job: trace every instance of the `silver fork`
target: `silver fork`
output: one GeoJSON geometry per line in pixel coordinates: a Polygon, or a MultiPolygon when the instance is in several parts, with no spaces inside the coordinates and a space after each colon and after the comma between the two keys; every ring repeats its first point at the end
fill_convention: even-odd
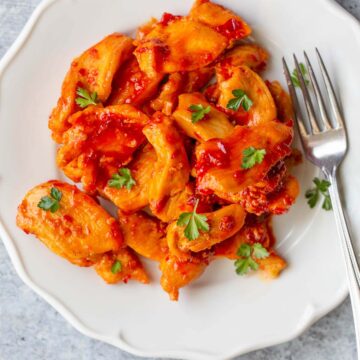
{"type": "Polygon", "coordinates": [[[327,179],[330,183],[329,192],[334,212],[337,228],[341,242],[344,257],[353,312],[358,354],[360,360],[360,272],[358,263],[354,252],[346,219],[339,194],[337,178],[337,171],[346,154],[348,146],[345,126],[331,81],[320,54],[316,48],[316,53],[333,117],[331,121],[317,80],[306,52],[304,54],[306,66],[318,111],[319,117],[315,111],[314,104],[297,58],[294,54],[295,66],[304,100],[308,121],[304,121],[302,112],[286,61],[283,57],[283,67],[289,90],[295,110],[295,118],[298,128],[304,152],[308,160],[321,169],[327,179]]]}

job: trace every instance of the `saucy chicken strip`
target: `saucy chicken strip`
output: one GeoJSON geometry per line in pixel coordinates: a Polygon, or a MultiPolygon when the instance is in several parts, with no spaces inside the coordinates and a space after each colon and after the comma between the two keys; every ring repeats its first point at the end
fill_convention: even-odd
{"type": "Polygon", "coordinates": [[[153,116],[150,123],[146,125],[143,131],[147,139],[154,148],[158,159],[155,163],[149,190],[149,198],[150,208],[155,215],[164,207],[169,197],[178,193],[184,188],[187,183],[189,178],[190,168],[187,156],[183,142],[183,139],[176,128],[172,120],[161,113],[157,112],[153,116]]]}
{"type": "Polygon", "coordinates": [[[92,197],[80,191],[77,187],[58,181],[53,180],[36,186],[27,193],[18,208],[17,224],[23,231],[34,235],[42,241],[51,251],[77,265],[82,266],[89,266],[98,261],[102,254],[112,251],[117,252],[123,244],[123,239],[119,225],[92,197]]]}
{"type": "Polygon", "coordinates": [[[208,264],[208,260],[205,258],[196,258],[194,257],[190,260],[180,260],[175,256],[169,255],[162,260],[160,264],[160,269],[162,273],[160,283],[163,289],[168,293],[171,300],[177,301],[179,296],[179,289],[185,286],[199,278],[202,275],[208,264]]]}
{"type": "Polygon", "coordinates": [[[206,141],[215,138],[223,138],[230,135],[234,128],[224,113],[216,109],[216,107],[210,104],[201,93],[192,93],[188,94],[183,94],[179,96],[179,104],[177,110],[172,114],[177,123],[188,136],[200,141],[206,141]],[[204,109],[208,109],[207,113],[200,119],[198,121],[194,120],[194,112],[196,112],[195,107],[204,109]]]}
{"type": "Polygon", "coordinates": [[[228,43],[227,47],[231,47],[233,45],[234,41],[242,39],[250,35],[251,33],[251,29],[247,23],[242,18],[231,11],[218,4],[216,4],[208,0],[196,0],[191,10],[189,15],[191,19],[198,21],[209,26],[219,33],[226,37],[228,43]]]}
{"type": "Polygon", "coordinates": [[[208,26],[196,21],[194,21],[186,17],[176,16],[169,14],[164,14],[163,18],[157,23],[145,37],[138,41],[134,53],[139,63],[140,68],[150,77],[154,77],[162,73],[173,73],[181,71],[189,71],[205,67],[215,60],[223,51],[227,46],[228,42],[227,38],[208,26]]]}
{"type": "Polygon", "coordinates": [[[150,144],[146,144],[135,156],[132,162],[127,167],[130,171],[131,176],[135,182],[131,189],[126,188],[125,186],[121,187],[113,187],[106,183],[106,186],[102,188],[97,188],[100,194],[113,202],[118,208],[127,213],[131,213],[139,210],[145,207],[149,204],[149,188],[152,178],[153,169],[157,159],[156,153],[154,149],[150,144]]]}
{"type": "Polygon", "coordinates": [[[284,124],[277,121],[270,121],[257,126],[237,126],[229,137],[222,139],[215,139],[204,142],[198,145],[196,151],[196,156],[197,160],[195,166],[197,174],[197,186],[200,191],[210,191],[215,193],[219,197],[231,202],[237,203],[244,199],[244,192],[248,187],[256,184],[264,179],[272,167],[282,159],[291,154],[291,144],[293,137],[293,131],[292,124],[284,124]],[[245,168],[242,166],[244,159],[244,151],[247,149],[261,149],[265,152],[262,162],[250,168],[245,168]]]}
{"type": "Polygon", "coordinates": [[[166,224],[151,216],[143,212],[139,212],[129,215],[119,211],[118,211],[120,227],[123,233],[125,244],[141,255],[152,260],[159,261],[167,254],[166,231],[166,224]]]}
{"type": "Polygon", "coordinates": [[[276,105],[278,116],[277,114],[278,119],[284,122],[294,119],[294,112],[291,100],[289,94],[283,89],[278,81],[273,81],[271,82],[267,81],[266,83],[273,97],[274,101],[276,105]]]}
{"type": "Polygon", "coordinates": [[[275,278],[279,276],[281,272],[286,268],[287,264],[285,260],[280,256],[276,252],[273,248],[274,244],[274,240],[270,223],[271,218],[256,218],[252,217],[251,221],[247,222],[241,230],[232,237],[219,244],[214,247],[214,253],[215,257],[225,257],[232,260],[239,259],[238,251],[242,244],[248,244],[252,245],[256,243],[261,244],[269,252],[268,256],[262,259],[256,258],[253,259],[258,265],[264,276],[268,278],[275,278]]]}
{"type": "Polygon", "coordinates": [[[210,228],[208,232],[200,232],[200,236],[194,240],[190,240],[185,236],[184,227],[174,222],[169,225],[167,232],[167,240],[170,252],[180,258],[184,258],[180,252],[186,253],[190,251],[195,252],[203,251],[209,249],[214,245],[223,241],[232,236],[241,229],[244,223],[246,214],[245,210],[239,205],[233,204],[231,205],[225,206],[220,209],[213,212],[204,214],[206,217],[210,228]]]}
{"type": "Polygon", "coordinates": [[[236,46],[230,50],[225,53],[216,66],[216,72],[224,77],[226,77],[228,67],[248,66],[249,68],[258,73],[265,69],[269,58],[267,51],[258,45],[254,44],[242,44],[236,46]]]}
{"type": "Polygon", "coordinates": [[[112,87],[112,80],[116,72],[124,62],[130,55],[133,49],[132,39],[119,33],[114,33],[106,37],[98,43],[91,47],[78,57],[74,59],[62,85],[61,97],[59,99],[57,105],[53,110],[49,119],[49,128],[51,129],[53,138],[56,142],[61,143],[63,134],[70,126],[67,118],[75,112],[81,110],[80,106],[76,104],[77,91],[80,87],[85,90],[90,94],[96,94],[96,100],[102,103],[106,101],[110,94],[112,87]]]}
{"type": "Polygon", "coordinates": [[[232,67],[228,67],[225,74],[225,72],[217,72],[218,83],[218,87],[220,94],[218,101],[218,105],[226,111],[230,115],[237,117],[242,114],[243,124],[250,125],[255,125],[264,123],[276,119],[277,114],[274,100],[269,89],[259,75],[247,66],[243,65],[244,66],[232,67]],[[231,100],[236,98],[236,91],[240,90],[245,93],[248,98],[252,101],[252,106],[246,111],[243,107],[239,106],[235,111],[231,104],[231,100]]]}
{"type": "Polygon", "coordinates": [[[131,104],[135,106],[139,106],[156,95],[160,83],[163,78],[163,74],[157,74],[156,76],[152,77],[147,76],[140,68],[137,60],[133,54],[130,59],[118,71],[113,81],[113,89],[110,97],[107,102],[108,105],[131,104]]]}
{"type": "Polygon", "coordinates": [[[135,253],[129,248],[125,247],[116,252],[110,252],[105,254],[101,256],[100,260],[95,264],[95,269],[97,273],[106,283],[111,284],[115,284],[122,281],[126,283],[130,280],[134,280],[145,284],[149,283],[148,277],[140,261],[135,253]]]}
{"type": "Polygon", "coordinates": [[[163,85],[159,94],[155,99],[151,101],[151,107],[156,111],[162,111],[166,115],[171,115],[177,106],[180,94],[199,91],[208,83],[215,73],[214,67],[205,67],[188,72],[177,72],[169,75],[168,79],[163,85]]]}
{"type": "Polygon", "coordinates": [[[57,158],[57,164],[71,180],[77,182],[81,181],[86,191],[91,192],[95,192],[97,187],[104,186],[114,173],[115,173],[124,165],[128,164],[132,158],[132,154],[144,143],[145,139],[142,130],[149,118],[143,113],[132,105],[119,105],[109,106],[105,108],[91,106],[80,112],[76,113],[70,117],[69,122],[72,125],[70,129],[66,131],[63,138],[65,143],[58,151],[57,158]]]}

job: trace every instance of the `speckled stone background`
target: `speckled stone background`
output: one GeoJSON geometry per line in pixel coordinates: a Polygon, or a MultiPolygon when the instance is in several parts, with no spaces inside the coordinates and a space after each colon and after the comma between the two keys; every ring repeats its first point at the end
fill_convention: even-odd
{"type": "MultiPolygon", "coordinates": [[[[72,328],[57,312],[22,283],[16,274],[2,243],[0,241],[0,360],[97,360],[138,359],[137,357],[121,351],[109,345],[87,338],[72,328]]],[[[321,320],[300,337],[288,343],[241,356],[236,360],[353,360],[356,356],[354,333],[350,303],[347,299],[341,306],[321,320]]],[[[2,57],[19,33],[40,0],[0,0],[0,57],[2,57]]],[[[343,6],[360,20],[360,0],[337,0],[343,6]]]]}

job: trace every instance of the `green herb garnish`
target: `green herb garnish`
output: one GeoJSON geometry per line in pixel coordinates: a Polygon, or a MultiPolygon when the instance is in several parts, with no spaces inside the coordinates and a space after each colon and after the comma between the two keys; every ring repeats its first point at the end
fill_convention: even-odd
{"type": "Polygon", "coordinates": [[[248,169],[253,167],[256,163],[258,164],[262,163],[263,159],[266,154],[266,150],[264,149],[257,149],[253,147],[249,147],[243,150],[243,157],[241,167],[244,169],[248,169]]]}
{"type": "Polygon", "coordinates": [[[78,96],[75,100],[76,104],[80,106],[81,108],[85,108],[90,105],[97,105],[98,103],[98,97],[97,92],[93,92],[91,95],[86,89],[79,87],[78,86],[76,93],[78,96]]]}
{"type": "Polygon", "coordinates": [[[49,196],[45,196],[40,199],[40,201],[37,206],[42,209],[46,211],[50,211],[52,213],[56,212],[59,209],[60,205],[59,203],[62,197],[62,194],[60,190],[55,187],[52,187],[50,193],[50,198],[49,196]]]}
{"type": "Polygon", "coordinates": [[[113,174],[111,179],[108,182],[108,186],[111,187],[118,189],[125,187],[129,190],[136,184],[135,180],[132,178],[130,169],[126,168],[120,168],[117,173],[113,174]]]}
{"type": "MultiPolygon", "coordinates": [[[[298,75],[297,69],[295,68],[292,73],[291,78],[291,80],[294,86],[297,87],[301,87],[301,84],[298,75]]],[[[303,76],[306,86],[309,85],[307,70],[304,64],[300,62],[299,66],[301,73],[303,76]]]]}
{"type": "Polygon", "coordinates": [[[202,104],[193,104],[189,106],[188,110],[192,112],[191,117],[192,123],[195,123],[201,120],[211,111],[211,107],[209,106],[204,107],[202,104]]]}
{"type": "Polygon", "coordinates": [[[236,111],[237,112],[241,105],[242,107],[245,111],[249,111],[249,110],[253,104],[252,100],[247,96],[244,90],[240,89],[236,89],[231,92],[234,96],[234,98],[230,100],[227,104],[227,108],[236,111]]]}
{"type": "Polygon", "coordinates": [[[315,187],[310,189],[306,191],[305,196],[307,200],[307,202],[310,207],[310,208],[314,208],[318,201],[321,196],[324,198],[322,206],[323,209],[328,211],[332,209],[332,205],[331,200],[328,189],[331,185],[331,183],[325,179],[321,180],[317,177],[316,176],[313,180],[315,187]]]}
{"type": "Polygon", "coordinates": [[[116,274],[122,270],[122,263],[118,260],[117,260],[112,264],[111,271],[114,274],[116,274]]]}
{"type": "Polygon", "coordinates": [[[177,223],[178,226],[186,226],[184,233],[185,237],[190,240],[194,240],[200,236],[199,230],[206,232],[208,232],[210,228],[208,222],[207,224],[208,219],[205,215],[201,215],[196,213],[197,207],[198,207],[199,199],[197,199],[194,207],[193,212],[189,212],[183,213],[179,216],[177,223]]]}
{"type": "Polygon", "coordinates": [[[237,254],[240,258],[234,262],[235,267],[237,275],[243,275],[247,274],[250,270],[254,270],[254,271],[258,270],[259,264],[252,258],[259,259],[263,259],[268,257],[269,253],[260,243],[256,243],[252,245],[247,243],[243,243],[238,249],[237,254]]]}

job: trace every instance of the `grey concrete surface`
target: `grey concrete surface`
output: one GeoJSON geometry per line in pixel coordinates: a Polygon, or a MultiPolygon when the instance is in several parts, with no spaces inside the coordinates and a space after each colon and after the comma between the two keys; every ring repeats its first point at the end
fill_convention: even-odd
{"type": "MultiPolygon", "coordinates": [[[[138,359],[136,357],[106,344],[88,338],[79,333],[68,324],[55,310],[23,284],[16,274],[2,243],[0,241],[0,360],[93,360],[138,359]]],[[[341,306],[319,321],[301,336],[290,342],[241,356],[237,360],[355,360],[356,353],[351,308],[348,298],[341,306]]],[[[1,58],[20,32],[39,0],[0,0],[0,56],[1,58]]],[[[360,0],[338,0],[337,1],[360,20],[360,0]]]]}

